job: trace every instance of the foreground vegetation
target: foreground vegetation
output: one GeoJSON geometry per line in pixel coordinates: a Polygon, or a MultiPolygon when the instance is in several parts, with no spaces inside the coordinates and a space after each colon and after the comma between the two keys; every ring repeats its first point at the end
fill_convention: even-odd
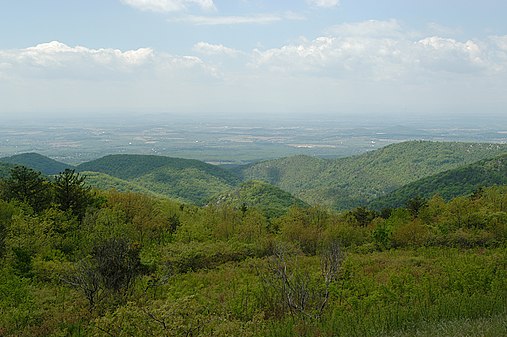
{"type": "Polygon", "coordinates": [[[0,335],[5,336],[380,336],[494,336],[507,335],[507,186],[499,186],[478,190],[471,195],[446,201],[437,195],[429,199],[413,198],[402,207],[378,212],[361,207],[339,213],[318,207],[280,205],[280,210],[260,209],[245,204],[222,202],[199,207],[155,196],[130,192],[91,190],[81,175],[69,169],[50,179],[28,169],[17,167],[0,185],[0,335]]]}

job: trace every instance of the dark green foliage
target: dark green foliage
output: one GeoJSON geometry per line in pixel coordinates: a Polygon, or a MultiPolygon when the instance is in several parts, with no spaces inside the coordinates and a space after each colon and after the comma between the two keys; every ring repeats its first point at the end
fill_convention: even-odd
{"type": "Polygon", "coordinates": [[[168,221],[169,228],[171,232],[171,233],[175,233],[181,223],[179,218],[178,215],[174,214],[173,214],[169,216],[168,221]]]}
{"type": "Polygon", "coordinates": [[[46,175],[53,175],[63,171],[67,169],[71,169],[72,166],[62,163],[42,155],[35,153],[22,153],[24,154],[15,155],[10,157],[0,158],[0,162],[13,164],[27,167],[37,171],[39,171],[46,175]]]}
{"type": "Polygon", "coordinates": [[[425,206],[426,206],[426,200],[420,196],[418,195],[407,201],[405,206],[412,216],[414,218],[415,218],[419,215],[419,211],[425,206]]]}
{"type": "Polygon", "coordinates": [[[365,226],[369,225],[374,218],[377,217],[377,213],[364,207],[356,207],[347,214],[354,220],[357,225],[365,227],[365,226]]]}
{"type": "MultiPolygon", "coordinates": [[[[127,180],[137,188],[145,190],[142,192],[150,191],[155,194],[163,195],[200,205],[204,205],[213,196],[229,189],[239,183],[239,178],[225,169],[196,160],[145,155],[110,155],[78,166],[78,171],[93,171],[107,174],[114,177],[127,180]]],[[[117,184],[121,187],[126,184],[114,180],[112,188],[117,184]]],[[[104,184],[104,179],[98,183],[104,184]]]]}
{"type": "Polygon", "coordinates": [[[48,207],[52,199],[52,194],[50,182],[44,178],[41,173],[25,167],[23,166],[17,166],[12,169],[10,177],[5,181],[4,186],[5,190],[4,192],[7,200],[16,200],[28,204],[35,212],[39,212],[48,207]]]}
{"type": "Polygon", "coordinates": [[[378,209],[384,207],[398,207],[411,198],[418,195],[424,198],[429,198],[437,193],[446,200],[459,196],[472,194],[476,192],[482,187],[497,185],[502,185],[507,183],[507,154],[491,159],[484,160],[468,165],[424,178],[406,185],[396,190],[389,194],[371,202],[371,207],[378,209]]]}
{"type": "Polygon", "coordinates": [[[139,244],[130,242],[129,239],[114,237],[113,238],[105,239],[97,243],[92,247],[91,254],[77,262],[72,270],[67,272],[61,278],[63,282],[81,291],[87,300],[89,307],[91,312],[99,302],[109,297],[114,302],[120,300],[124,300],[129,294],[136,280],[143,270],[139,256],[140,252],[140,248],[139,244]]]}
{"type": "Polygon", "coordinates": [[[105,173],[123,179],[129,179],[138,178],[157,169],[164,167],[179,170],[189,169],[192,168],[198,170],[222,180],[228,183],[233,184],[238,182],[238,178],[222,168],[202,162],[202,161],[161,156],[147,155],[111,155],[96,160],[81,164],[77,167],[78,171],[92,171],[105,173]]]}
{"type": "Polygon", "coordinates": [[[111,238],[98,243],[93,248],[91,254],[96,270],[104,287],[115,292],[126,291],[130,288],[136,277],[140,274],[142,270],[139,256],[140,250],[139,244],[133,243],[123,238],[111,238]]]}
{"type": "Polygon", "coordinates": [[[14,247],[12,250],[13,255],[12,266],[16,275],[22,277],[29,278],[33,276],[32,267],[32,261],[33,249],[25,247],[14,247]]]}
{"type": "Polygon", "coordinates": [[[85,176],[83,176],[71,169],[67,169],[55,177],[54,187],[55,193],[55,201],[59,206],[60,209],[64,211],[68,211],[75,215],[80,219],[84,216],[87,207],[91,204],[92,198],[90,191],[90,187],[86,186],[85,181],[85,176]]]}
{"type": "MultiPolygon", "coordinates": [[[[13,164],[11,164],[0,162],[0,179],[4,179],[9,177],[11,170],[16,166],[13,164]]],[[[1,194],[1,189],[0,192],[1,194]]]]}

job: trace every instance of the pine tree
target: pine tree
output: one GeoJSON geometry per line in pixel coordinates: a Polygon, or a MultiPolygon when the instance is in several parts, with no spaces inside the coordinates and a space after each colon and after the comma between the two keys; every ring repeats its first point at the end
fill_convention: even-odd
{"type": "Polygon", "coordinates": [[[85,176],[83,176],[71,169],[67,169],[55,177],[55,200],[61,210],[65,211],[69,211],[81,219],[84,215],[87,208],[91,202],[91,198],[90,187],[85,185],[85,176]]]}

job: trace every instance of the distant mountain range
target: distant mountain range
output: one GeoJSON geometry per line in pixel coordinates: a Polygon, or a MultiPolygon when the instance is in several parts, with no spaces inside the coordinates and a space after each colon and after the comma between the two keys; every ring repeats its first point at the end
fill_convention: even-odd
{"type": "Polygon", "coordinates": [[[235,205],[252,205],[263,209],[266,213],[275,214],[277,209],[270,209],[270,203],[285,208],[291,205],[321,204],[339,210],[348,209],[361,205],[376,207],[387,205],[400,205],[414,195],[429,196],[439,192],[444,198],[472,192],[476,187],[505,183],[505,168],[507,145],[498,144],[414,141],[390,145],[358,156],[334,159],[325,159],[300,155],[240,166],[230,170],[196,160],[147,155],[110,155],[74,167],[34,153],[23,154],[0,159],[0,176],[5,175],[14,164],[27,166],[48,175],[54,175],[69,167],[87,175],[89,184],[102,189],[114,188],[121,191],[132,191],[160,195],[203,206],[209,202],[228,202],[235,205]]]}

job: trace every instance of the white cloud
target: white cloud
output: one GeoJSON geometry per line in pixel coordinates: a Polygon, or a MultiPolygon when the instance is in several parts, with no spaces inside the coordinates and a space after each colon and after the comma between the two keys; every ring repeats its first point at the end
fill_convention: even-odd
{"type": "Polygon", "coordinates": [[[490,37],[490,39],[498,49],[504,52],[507,52],[507,35],[503,36],[494,36],[490,37]]]}
{"type": "Polygon", "coordinates": [[[196,68],[210,74],[216,73],[216,69],[194,56],[174,56],[162,53],[157,53],[150,48],[123,51],[109,48],[101,49],[93,49],[81,46],[72,47],[57,41],[53,41],[24,49],[0,51],[0,72],[3,68],[3,76],[30,78],[42,78],[84,80],[94,79],[111,80],[122,79],[143,74],[153,76],[161,71],[179,71],[183,69],[196,68]]]}
{"type": "Polygon", "coordinates": [[[61,110],[98,111],[110,109],[138,111],[240,111],[336,111],[359,112],[397,109],[403,106],[420,111],[454,110],[505,109],[507,99],[504,93],[507,82],[507,36],[494,36],[482,39],[460,39],[409,31],[396,20],[383,21],[369,21],[335,26],[324,36],[306,39],[269,49],[260,49],[244,52],[222,44],[203,41],[194,44],[192,55],[177,56],[147,48],[125,50],[71,46],[55,41],[24,49],[0,50],[0,99],[4,111],[48,111],[60,103],[61,110]]]}
{"type": "Polygon", "coordinates": [[[494,65],[486,59],[485,50],[475,42],[470,40],[464,42],[460,42],[453,39],[443,38],[434,36],[423,39],[417,42],[416,52],[419,60],[423,66],[430,69],[449,72],[464,73],[485,69],[494,65]]]}
{"type": "Polygon", "coordinates": [[[200,42],[196,44],[195,44],[193,48],[193,50],[201,54],[208,55],[220,55],[233,56],[231,57],[237,56],[241,54],[241,52],[235,49],[227,47],[221,44],[212,44],[205,42],[200,42]]]}
{"type": "Polygon", "coordinates": [[[162,12],[172,12],[181,11],[187,9],[189,5],[196,5],[200,8],[204,10],[212,10],[216,9],[213,0],[121,0],[121,2],[130,6],[137,9],[145,11],[162,12]]]}
{"type": "Polygon", "coordinates": [[[313,6],[325,8],[330,8],[339,6],[340,2],[339,0],[307,0],[308,3],[313,6]]]}
{"type": "Polygon", "coordinates": [[[456,75],[483,72],[493,73],[505,69],[506,62],[501,57],[505,40],[496,37],[493,43],[486,41],[460,41],[435,36],[422,38],[412,32],[406,32],[398,22],[391,20],[389,21],[369,21],[336,26],[329,30],[329,35],[316,38],[311,41],[304,40],[297,44],[290,44],[277,48],[255,51],[253,64],[256,68],[282,72],[294,75],[326,76],[338,79],[353,79],[386,80],[413,79],[425,74],[430,76],[438,72],[452,73],[456,75]]]}

